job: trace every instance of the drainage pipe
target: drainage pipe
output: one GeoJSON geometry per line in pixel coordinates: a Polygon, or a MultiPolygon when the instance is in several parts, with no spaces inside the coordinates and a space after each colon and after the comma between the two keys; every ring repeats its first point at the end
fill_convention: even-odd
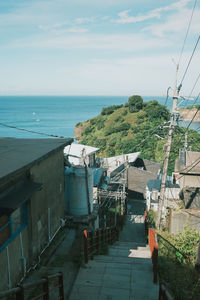
{"type": "Polygon", "coordinates": [[[22,235],[20,231],[20,240],[21,254],[21,258],[23,261],[23,268],[24,278],[26,274],[26,257],[24,255],[24,250],[23,246],[22,235]]]}
{"type": "Polygon", "coordinates": [[[48,208],[48,240],[50,243],[51,239],[51,214],[50,216],[51,212],[50,208],[48,208]]]}
{"type": "Polygon", "coordinates": [[[9,250],[7,245],[6,250],[7,257],[8,271],[8,288],[11,289],[11,276],[10,265],[9,250]]]}

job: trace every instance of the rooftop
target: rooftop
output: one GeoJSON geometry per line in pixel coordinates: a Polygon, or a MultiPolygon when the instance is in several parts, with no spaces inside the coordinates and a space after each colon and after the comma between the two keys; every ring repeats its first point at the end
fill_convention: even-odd
{"type": "Polygon", "coordinates": [[[6,138],[0,138],[0,179],[1,179],[25,167],[32,166],[36,162],[42,159],[53,151],[64,148],[67,145],[71,144],[73,140],[72,138],[62,139],[53,138],[47,139],[49,138],[43,139],[28,139],[6,138]]]}
{"type": "Polygon", "coordinates": [[[65,155],[69,155],[76,156],[80,158],[82,157],[83,153],[83,151],[85,155],[89,155],[98,151],[100,149],[98,148],[97,148],[81,144],[73,143],[72,144],[65,147],[64,152],[65,155]]]}

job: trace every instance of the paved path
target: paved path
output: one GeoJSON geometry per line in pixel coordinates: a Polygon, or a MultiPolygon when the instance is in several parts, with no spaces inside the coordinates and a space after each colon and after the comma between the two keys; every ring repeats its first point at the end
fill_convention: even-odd
{"type": "Polygon", "coordinates": [[[158,300],[158,285],[153,284],[153,280],[152,263],[150,257],[150,251],[145,242],[143,218],[144,208],[144,203],[136,201],[130,200],[129,201],[128,211],[126,219],[126,223],[120,235],[120,240],[113,245],[109,247],[109,255],[105,256],[101,255],[97,256],[85,266],[80,268],[78,275],[74,284],[70,298],[70,300],[123,300],[158,300]]]}

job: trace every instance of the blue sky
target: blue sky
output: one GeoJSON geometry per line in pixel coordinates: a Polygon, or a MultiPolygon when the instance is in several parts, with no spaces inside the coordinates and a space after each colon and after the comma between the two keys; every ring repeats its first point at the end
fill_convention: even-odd
{"type": "MultiPolygon", "coordinates": [[[[0,0],[0,95],[122,95],[138,94],[143,95],[164,95],[169,86],[173,87],[175,75],[175,65],[178,61],[194,3],[194,0],[179,0],[175,1],[167,0],[81,0],[0,0]]],[[[180,63],[178,82],[181,78],[200,32],[200,4],[198,0],[183,54],[180,63]]],[[[189,95],[200,70],[200,48],[199,45],[183,85],[182,94],[189,95]]],[[[193,94],[198,94],[198,84],[193,94]]]]}

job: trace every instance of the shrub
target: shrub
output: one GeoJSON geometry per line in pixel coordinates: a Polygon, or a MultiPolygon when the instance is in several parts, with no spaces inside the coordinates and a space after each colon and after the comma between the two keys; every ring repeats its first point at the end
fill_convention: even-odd
{"type": "Polygon", "coordinates": [[[95,118],[94,118],[90,120],[90,124],[93,125],[95,125],[97,123],[97,119],[95,118]]]}
{"type": "Polygon", "coordinates": [[[93,127],[89,125],[89,126],[86,127],[84,131],[85,136],[86,135],[92,132],[93,131],[93,127]]]}
{"type": "Polygon", "coordinates": [[[149,226],[155,228],[156,221],[157,215],[157,214],[154,210],[150,209],[147,214],[147,218],[146,220],[149,226]]]}
{"type": "Polygon", "coordinates": [[[101,148],[105,147],[106,145],[106,139],[102,138],[103,139],[95,139],[94,144],[94,146],[101,148]]]}
{"type": "Polygon", "coordinates": [[[104,128],[105,125],[104,124],[105,120],[103,119],[98,119],[97,122],[97,129],[99,130],[103,128],[104,128]]]}
{"type": "Polygon", "coordinates": [[[115,154],[115,150],[112,148],[110,147],[106,149],[106,154],[108,157],[116,155],[115,154]]]}
{"type": "Polygon", "coordinates": [[[168,109],[163,105],[159,104],[156,100],[152,100],[152,101],[147,102],[144,108],[144,112],[145,111],[148,118],[151,119],[160,119],[169,120],[170,118],[170,113],[168,109]]]}
{"type": "Polygon", "coordinates": [[[125,130],[121,132],[120,135],[122,137],[126,137],[128,134],[128,130],[125,130]]]}
{"type": "Polygon", "coordinates": [[[114,127],[110,127],[106,129],[105,134],[107,136],[113,133],[117,133],[121,131],[125,131],[126,129],[126,131],[130,128],[130,124],[129,123],[125,123],[125,122],[119,125],[114,127]]]}
{"type": "Polygon", "coordinates": [[[118,116],[116,117],[115,117],[114,121],[117,122],[123,122],[124,120],[122,116],[118,116]]]}
{"type": "Polygon", "coordinates": [[[116,110],[124,106],[122,105],[111,105],[113,106],[109,106],[102,109],[101,115],[107,115],[111,114],[116,110]]]}
{"type": "Polygon", "coordinates": [[[120,131],[129,130],[130,128],[130,124],[125,122],[116,127],[116,132],[120,131]]]}
{"type": "Polygon", "coordinates": [[[124,116],[126,116],[128,112],[127,111],[125,108],[124,110],[123,110],[121,115],[124,116]]]}
{"type": "Polygon", "coordinates": [[[109,147],[110,145],[111,147],[116,145],[118,139],[116,138],[118,137],[115,137],[111,138],[111,139],[109,143],[109,147]]]}

